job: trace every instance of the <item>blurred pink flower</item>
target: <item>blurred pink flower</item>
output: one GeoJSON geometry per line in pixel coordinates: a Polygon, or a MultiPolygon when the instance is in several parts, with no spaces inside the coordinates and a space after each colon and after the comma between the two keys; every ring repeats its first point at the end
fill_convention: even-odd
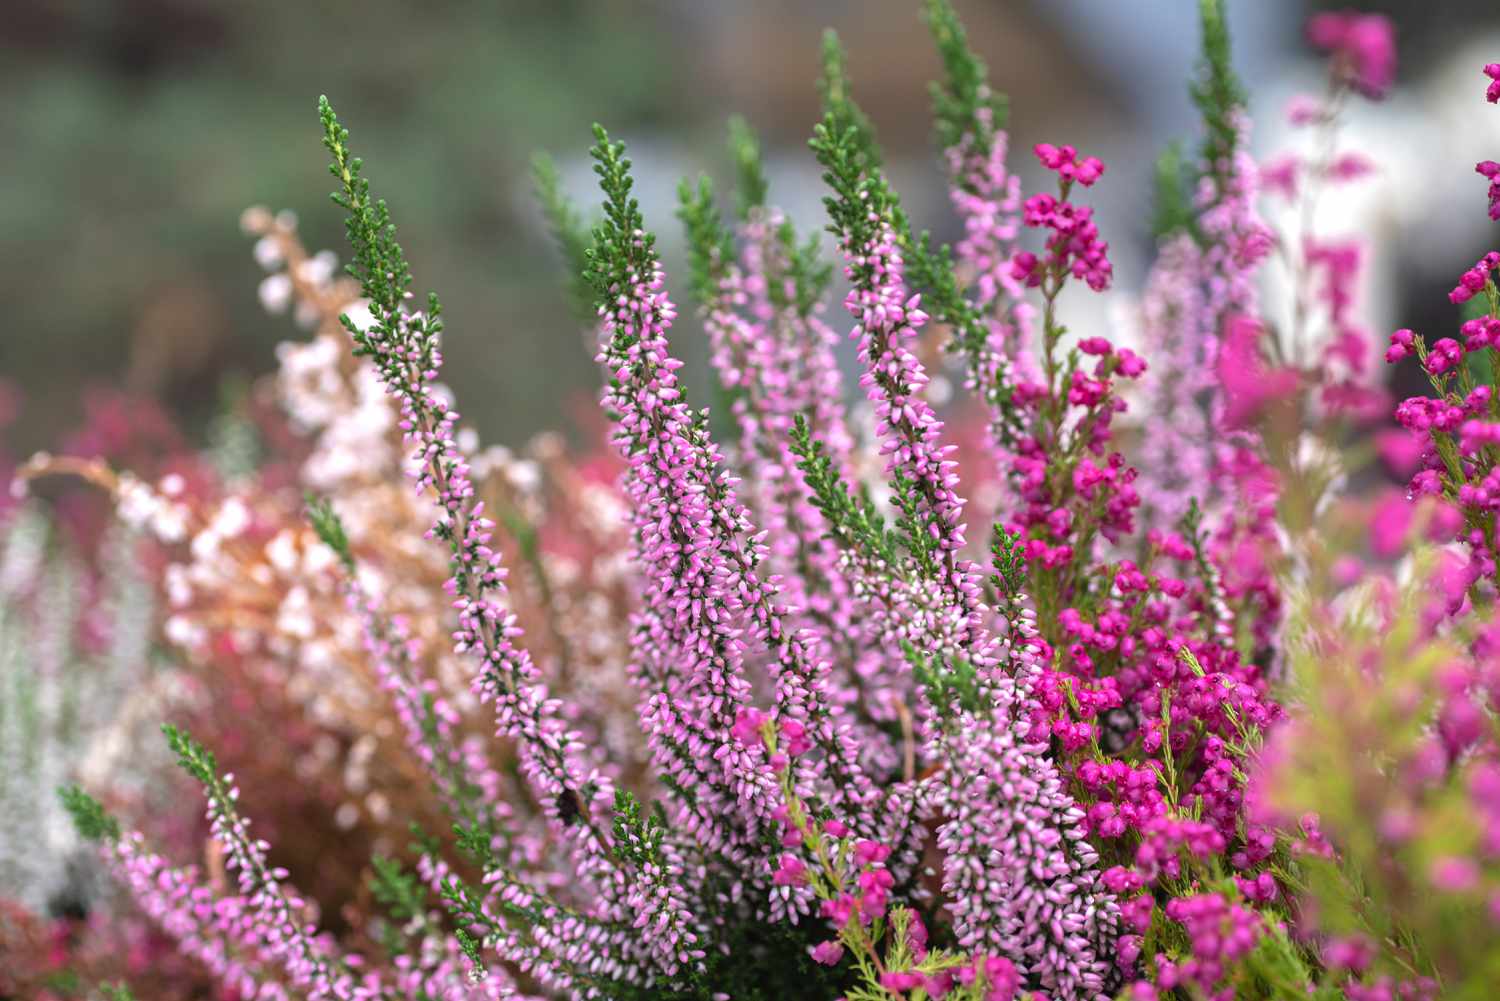
{"type": "Polygon", "coordinates": [[[1217,363],[1217,375],[1225,396],[1224,424],[1232,428],[1246,427],[1268,403],[1290,396],[1297,389],[1298,375],[1293,369],[1282,367],[1270,368],[1261,355],[1259,345],[1263,332],[1261,325],[1254,317],[1239,315],[1227,320],[1222,348],[1217,363]]]}
{"type": "Polygon", "coordinates": [[[1354,11],[1341,11],[1313,15],[1307,22],[1306,37],[1314,47],[1333,56],[1336,72],[1342,73],[1353,87],[1374,100],[1385,96],[1394,81],[1396,65],[1396,50],[1393,24],[1388,18],[1377,14],[1364,14],[1354,11]]]}

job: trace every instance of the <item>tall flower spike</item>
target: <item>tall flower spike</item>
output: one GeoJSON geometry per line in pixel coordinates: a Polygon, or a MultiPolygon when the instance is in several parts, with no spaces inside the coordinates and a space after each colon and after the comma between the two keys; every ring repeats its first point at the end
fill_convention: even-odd
{"type": "MultiPolygon", "coordinates": [[[[758,475],[748,481],[747,495],[770,542],[767,556],[777,597],[790,611],[780,615],[790,629],[807,626],[806,651],[791,655],[806,666],[777,667],[777,704],[812,729],[841,765],[838,779],[857,774],[854,747],[830,728],[829,658],[837,651],[849,662],[871,653],[852,617],[848,582],[838,563],[838,553],[791,449],[794,420],[803,413],[842,459],[849,451],[830,330],[816,318],[816,289],[825,282],[810,247],[798,247],[788,224],[777,212],[755,204],[738,228],[743,251],[737,260],[732,257],[735,238],[723,227],[706,179],[696,190],[683,185],[681,214],[689,231],[695,280],[720,381],[734,397],[732,407],[741,435],[741,469],[758,475]]],[[[840,794],[839,806],[848,809],[850,802],[840,794]]],[[[742,127],[740,151],[746,157],[742,127]]]]}
{"type": "Polygon", "coordinates": [[[308,504],[308,517],[320,539],[337,554],[344,569],[344,586],[349,607],[361,626],[365,648],[372,658],[381,686],[391,696],[409,748],[426,769],[441,800],[455,821],[491,840],[507,836],[514,811],[501,797],[503,781],[486,759],[483,749],[464,745],[457,730],[460,720],[456,709],[442,696],[436,682],[419,676],[417,645],[400,619],[384,616],[379,603],[363,587],[342,521],[328,501],[313,501],[308,504]]]}
{"type": "Polygon", "coordinates": [[[748,529],[745,511],[735,500],[719,452],[709,437],[703,417],[688,411],[674,372],[682,363],[670,355],[665,334],[676,312],[665,291],[653,236],[644,230],[622,144],[612,143],[602,128],[596,126],[595,160],[605,197],[605,220],[597,229],[589,260],[601,321],[601,361],[612,378],[603,403],[615,417],[615,442],[629,464],[625,489],[632,502],[638,551],[647,577],[640,622],[641,713],[656,763],[673,782],[692,793],[691,803],[678,803],[689,837],[745,863],[751,858],[774,809],[775,786],[766,766],[731,736],[730,729],[751,700],[750,686],[741,669],[744,648],[738,619],[745,609],[740,595],[726,585],[732,571],[725,553],[748,529]]]}
{"type": "Polygon", "coordinates": [[[859,357],[865,368],[859,381],[878,418],[877,435],[893,490],[904,511],[906,540],[918,565],[940,581],[967,616],[978,604],[977,572],[959,553],[965,542],[952,446],[941,444],[942,425],[921,394],[929,377],[909,344],[928,317],[920,307],[920,296],[909,294],[898,233],[906,228],[893,194],[860,144],[857,127],[839,128],[839,116],[831,110],[817,127],[811,144],[825,170],[824,179],[835,192],[825,200],[852,288],[844,303],[856,324],[850,335],[859,342],[859,357]]]}
{"type": "Polygon", "coordinates": [[[248,821],[239,814],[236,803],[239,793],[231,775],[220,775],[214,755],[183,731],[168,724],[163,729],[169,745],[183,769],[204,787],[211,833],[225,851],[227,868],[235,871],[240,894],[254,915],[265,961],[278,965],[294,987],[302,989],[312,1001],[329,998],[347,1001],[380,997],[380,983],[370,975],[355,977],[350,964],[304,924],[300,916],[305,903],[283,885],[287,873],[270,865],[267,858],[268,844],[250,836],[248,821]]]}
{"type": "Polygon", "coordinates": [[[433,389],[440,363],[439,338],[443,328],[438,298],[430,294],[426,312],[409,310],[411,275],[384,201],[374,201],[347,144],[348,136],[325,97],[320,103],[325,145],[334,158],[330,170],[342,186],[333,200],[347,211],[346,229],[355,254],[350,270],[360,280],[373,319],[366,329],[344,319],[359,354],[372,359],[388,392],[401,406],[401,429],[413,448],[412,463],[417,491],[432,491],[440,513],[429,534],[448,543],[451,574],[446,586],[458,615],[454,652],[468,655],[480,665],[473,687],[481,700],[494,703],[500,734],[516,741],[520,766],[559,841],[573,845],[583,870],[605,890],[616,917],[639,913],[640,895],[668,904],[664,932],[643,943],[668,976],[701,960],[693,920],[678,897],[648,892],[661,873],[620,897],[608,889],[626,889],[600,820],[613,807],[613,785],[593,763],[577,732],[568,727],[560,700],[546,696],[541,677],[527,652],[514,644],[520,633],[513,614],[501,602],[506,572],[491,542],[492,523],[475,494],[467,460],[452,437],[458,415],[433,389]],[[577,804],[578,810],[564,813],[564,804],[577,804]]]}
{"type": "Polygon", "coordinates": [[[1225,396],[1216,374],[1224,327],[1232,315],[1253,315],[1259,310],[1254,276],[1273,245],[1271,231],[1255,210],[1258,173],[1248,151],[1248,118],[1244,112],[1244,92],[1229,63],[1229,41],[1220,0],[1200,2],[1203,59],[1192,92],[1203,123],[1201,154],[1193,169],[1184,172],[1176,161],[1164,160],[1161,198],[1181,197],[1146,283],[1141,315],[1142,333],[1152,348],[1153,365],[1144,378],[1140,420],[1154,429],[1143,440],[1139,491],[1147,524],[1164,531],[1176,527],[1194,497],[1217,516],[1227,497],[1240,486],[1223,475],[1230,449],[1253,445],[1245,431],[1224,434],[1225,396]]]}
{"type": "Polygon", "coordinates": [[[913,255],[913,276],[926,288],[932,313],[955,328],[951,348],[965,354],[968,387],[984,400],[990,412],[990,436],[1000,469],[1010,469],[1010,447],[1020,432],[1011,405],[1017,381],[1036,382],[1037,376],[1029,351],[1030,331],[1035,312],[1010,267],[1020,229],[1020,183],[1006,168],[1008,106],[1004,95],[991,91],[985,65],[968,46],[965,32],[948,0],[927,0],[923,11],[944,66],[944,78],[931,86],[937,134],[948,171],[950,199],[966,231],[955,248],[956,264],[966,275],[970,309],[948,276],[947,258],[933,254],[925,241],[907,251],[913,255]]]}
{"type": "MultiPolygon", "coordinates": [[[[679,785],[693,791],[693,804],[684,806],[693,834],[718,850],[744,857],[769,828],[777,803],[774,775],[756,748],[747,747],[730,732],[750,706],[750,686],[745,674],[745,632],[763,642],[771,655],[778,715],[807,728],[810,738],[829,751],[846,795],[867,796],[870,786],[828,715],[827,663],[815,657],[795,630],[787,628],[773,588],[761,581],[757,569],[766,554],[701,415],[693,415],[682,398],[666,336],[676,310],[664,291],[661,267],[630,190],[629,161],[600,128],[594,154],[606,198],[606,222],[597,230],[590,271],[600,300],[603,342],[600,359],[613,377],[604,403],[616,417],[616,442],[631,465],[625,485],[635,504],[637,542],[644,564],[652,570],[642,613],[643,664],[652,692],[642,707],[657,759],[679,785]]],[[[727,235],[713,237],[701,263],[705,289],[722,264],[727,235]]],[[[727,349],[748,348],[738,316],[721,316],[736,329],[717,339],[727,349]]]]}

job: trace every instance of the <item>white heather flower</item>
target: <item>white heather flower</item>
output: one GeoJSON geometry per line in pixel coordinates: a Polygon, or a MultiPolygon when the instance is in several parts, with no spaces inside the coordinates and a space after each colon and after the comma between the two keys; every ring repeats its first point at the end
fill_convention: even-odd
{"type": "Polygon", "coordinates": [[[321,310],[317,304],[306,300],[298,300],[294,312],[294,321],[297,325],[306,330],[313,330],[320,324],[322,317],[321,310]]]}
{"type": "Polygon", "coordinates": [[[265,547],[266,559],[275,570],[284,576],[290,576],[296,568],[298,560],[296,543],[292,531],[285,528],[270,540],[265,547]]]}
{"type": "Polygon", "coordinates": [[[332,251],[324,250],[301,262],[298,269],[298,277],[312,285],[322,286],[328,283],[334,276],[337,266],[337,257],[332,251]]]}
{"type": "Polygon", "coordinates": [[[180,564],[173,563],[167,567],[164,574],[164,584],[169,603],[175,607],[181,607],[190,603],[193,595],[193,589],[190,582],[187,568],[180,564]]]}
{"type": "Polygon", "coordinates": [[[293,296],[293,288],[291,280],[287,275],[280,273],[268,276],[258,286],[258,294],[263,307],[268,312],[274,315],[278,315],[284,312],[290,304],[293,296]]]}
{"type": "Polygon", "coordinates": [[[280,267],[284,260],[279,240],[266,235],[255,243],[253,253],[256,261],[265,271],[272,271],[280,267]]]}
{"type": "Polygon", "coordinates": [[[310,598],[305,588],[299,585],[289,590],[278,609],[276,627],[279,632],[288,636],[304,639],[310,638],[314,633],[316,625],[311,610],[310,598]]]}

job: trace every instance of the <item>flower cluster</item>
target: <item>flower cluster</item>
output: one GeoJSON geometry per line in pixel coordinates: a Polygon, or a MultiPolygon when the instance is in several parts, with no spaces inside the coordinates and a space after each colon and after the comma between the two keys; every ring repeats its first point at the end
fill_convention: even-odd
{"type": "MultiPolygon", "coordinates": [[[[1435,395],[1407,397],[1396,408],[1397,422],[1413,436],[1420,457],[1407,491],[1414,496],[1432,497],[1455,506],[1460,524],[1457,534],[1466,544],[1471,558],[1463,573],[1466,588],[1484,580],[1496,581],[1496,513],[1500,508],[1500,473],[1495,466],[1500,425],[1500,402],[1494,398],[1494,386],[1475,372],[1480,364],[1487,370],[1500,336],[1500,295],[1492,273],[1500,269],[1500,252],[1489,252],[1462,274],[1448,298],[1454,305],[1466,304],[1482,294],[1485,310],[1460,324],[1461,341],[1446,336],[1429,345],[1424,336],[1404,328],[1391,333],[1385,361],[1394,364],[1412,355],[1422,364],[1435,395]]],[[[1487,66],[1484,73],[1494,79],[1493,67],[1487,66]]]]}
{"type": "Polygon", "coordinates": [[[1307,38],[1312,45],[1332,56],[1338,72],[1346,77],[1351,85],[1369,97],[1381,97],[1389,90],[1395,78],[1396,52],[1394,33],[1390,21],[1379,15],[1343,11],[1317,14],[1309,18],[1307,25],[1307,38]]]}
{"type": "Polygon", "coordinates": [[[1368,173],[1369,162],[1333,148],[1338,106],[1349,89],[1380,97],[1395,77],[1390,24],[1374,15],[1317,14],[1308,38],[1332,57],[1331,97],[1294,110],[1324,138],[1319,157],[1260,170],[1249,157],[1247,100],[1232,72],[1222,2],[1201,3],[1204,58],[1191,92],[1204,120],[1200,155],[1162,161],[1158,250],[1133,343],[1066,327],[1063,291],[1115,283],[1108,245],[1079,191],[1105,191],[1105,164],[1067,145],[1034,147],[1053,190],[1026,195],[1007,161],[1006,111],[947,0],[924,0],[944,72],[933,92],[938,137],[963,238],[951,249],[912,229],[833,35],[824,40],[823,113],[810,147],[825,176],[832,260],[772,201],[758,142],[743,121],[731,125],[739,213],[726,222],[707,180],[680,188],[693,292],[727,415],[693,407],[679,354],[680,317],[622,145],[595,127],[602,220],[587,232],[543,159],[538,188],[580,298],[612,454],[575,459],[551,436],[519,452],[482,447],[441,380],[446,317],[435,294],[420,301],[394,226],[326,99],[319,113],[354,257],[344,278],[330,255],[306,253],[289,216],[246,212],[269,312],[293,311],[312,338],[285,346],[264,394],[282,416],[250,423],[277,458],[115,472],[101,458],[38,457],[22,473],[84,476],[147,541],[141,560],[162,603],[160,634],[192,696],[150,707],[198,731],[166,725],[168,749],[208,800],[202,823],[172,826],[90,770],[61,800],[136,909],[228,992],[247,998],[983,1001],[1193,998],[1422,998],[1489,978],[1500,884],[1495,515],[1500,509],[1500,404],[1480,363],[1500,342],[1495,254],[1464,275],[1452,298],[1490,307],[1432,346],[1408,329],[1392,335],[1387,361],[1417,357],[1437,393],[1397,407],[1422,500],[1370,521],[1376,556],[1396,557],[1415,530],[1468,547],[1411,560],[1403,586],[1334,549],[1353,509],[1332,444],[1376,403],[1356,289],[1364,248],[1308,232],[1278,233],[1259,214],[1262,189],[1301,198],[1368,173]],[[945,411],[927,341],[946,337],[988,438],[959,476],[961,428],[945,411]],[[1278,323],[1256,294],[1262,264],[1279,247],[1294,272],[1293,316],[1278,323]],[[842,331],[856,344],[861,403],[846,407],[834,345],[842,331]],[[836,267],[848,282],[841,332],[822,303],[836,267]],[[265,729],[289,761],[260,762],[265,729]],[[203,840],[203,866],[177,864],[203,840]]]}

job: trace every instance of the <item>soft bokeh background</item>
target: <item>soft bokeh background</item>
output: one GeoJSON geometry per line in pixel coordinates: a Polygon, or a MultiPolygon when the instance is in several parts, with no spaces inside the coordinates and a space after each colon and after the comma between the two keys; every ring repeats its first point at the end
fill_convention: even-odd
{"type": "MultiPolygon", "coordinates": [[[[858,96],[876,120],[896,180],[919,226],[952,231],[931,146],[925,85],[937,69],[912,0],[661,0],[654,2],[329,0],[5,0],[0,18],[0,374],[24,396],[9,438],[16,453],[48,445],[79,419],[90,387],[115,387],[158,398],[195,428],[250,378],[271,368],[275,343],[298,334],[291,318],[266,316],[255,297],[259,274],[236,219],[252,202],[297,211],[309,246],[342,249],[341,219],[329,203],[313,102],[327,92],[352,130],[375,183],[391,200],[420,283],[439,289],[450,312],[449,375],[469,417],[490,440],[513,442],[565,420],[566,401],[591,395],[596,376],[562,294],[558,264],[530,199],[527,164],[533,149],[552,151],[579,199],[593,197],[585,151],[596,119],[632,143],[649,222],[662,233],[670,265],[681,255],[672,194],[678,176],[706,171],[727,183],[723,120],[738,110],[765,136],[776,201],[816,219],[819,183],[805,141],[815,120],[819,30],[834,26],[847,43],[858,96]]],[[[957,0],[997,85],[1010,93],[1018,148],[1041,139],[1075,142],[1111,164],[1094,198],[1117,261],[1118,291],[1092,308],[1091,321],[1112,322],[1125,312],[1149,256],[1149,169],[1160,147],[1194,128],[1184,83],[1196,55],[1195,3],[1183,0],[957,0]]],[[[1491,0],[1362,3],[1396,19],[1402,53],[1398,89],[1384,106],[1356,108],[1348,142],[1373,154],[1382,174],[1329,206],[1334,231],[1365,228],[1386,243],[1367,280],[1372,329],[1449,324],[1444,293],[1457,272],[1489,245],[1473,161],[1500,153],[1500,120],[1484,115],[1478,64],[1500,57],[1500,7],[1491,0]]],[[[1316,86],[1317,62],[1299,38],[1309,5],[1297,0],[1229,0],[1237,63],[1255,98],[1257,151],[1270,152],[1292,141],[1279,121],[1288,96],[1316,86]]],[[[678,342],[691,360],[703,356],[689,320],[678,342]]]]}

